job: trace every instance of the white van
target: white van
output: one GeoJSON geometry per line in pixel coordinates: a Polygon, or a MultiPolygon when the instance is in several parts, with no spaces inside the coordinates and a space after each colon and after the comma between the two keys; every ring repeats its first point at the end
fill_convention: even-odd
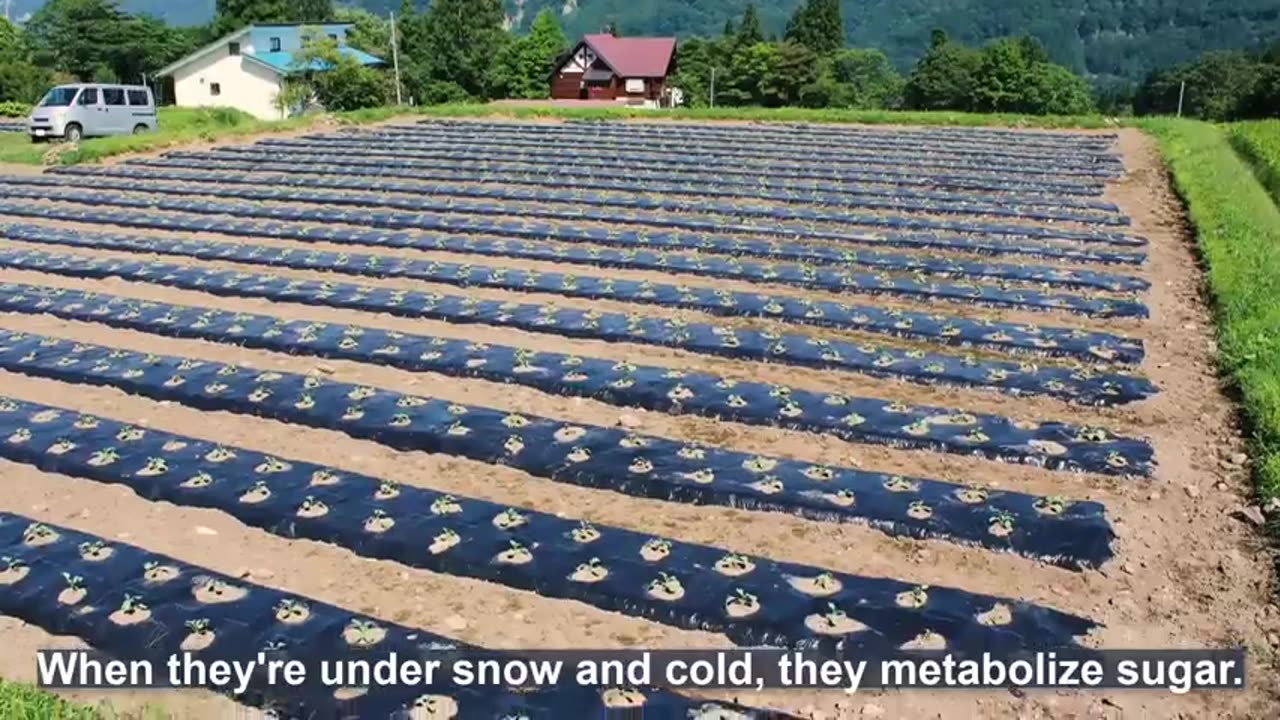
{"type": "Polygon", "coordinates": [[[137,85],[94,84],[61,85],[52,88],[32,111],[28,119],[28,129],[34,143],[49,138],[62,138],[69,142],[77,142],[85,137],[143,133],[156,130],[158,121],[153,94],[148,87],[137,85]]]}

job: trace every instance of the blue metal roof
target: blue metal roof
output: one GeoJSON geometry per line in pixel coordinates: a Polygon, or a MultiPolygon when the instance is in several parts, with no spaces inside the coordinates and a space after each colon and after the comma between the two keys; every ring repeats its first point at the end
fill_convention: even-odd
{"type": "Polygon", "coordinates": [[[295,54],[303,47],[303,29],[337,39],[340,51],[343,55],[354,58],[366,66],[385,65],[384,60],[345,45],[345,39],[351,23],[330,23],[317,25],[289,24],[268,24],[250,25],[218,40],[160,70],[157,75],[167,75],[184,64],[215,51],[224,52],[228,42],[238,42],[243,57],[284,75],[302,69],[320,70],[325,69],[324,63],[312,62],[309,68],[294,68],[295,54]]]}
{"type": "MultiPolygon", "coordinates": [[[[313,70],[322,70],[326,68],[327,64],[314,59],[307,68],[300,68],[294,65],[294,53],[289,51],[265,52],[259,52],[255,50],[252,54],[253,58],[261,61],[284,73],[293,72],[304,69],[313,70]]],[[[353,58],[367,66],[384,64],[383,60],[354,48],[343,46],[338,51],[344,56],[353,58]]]]}

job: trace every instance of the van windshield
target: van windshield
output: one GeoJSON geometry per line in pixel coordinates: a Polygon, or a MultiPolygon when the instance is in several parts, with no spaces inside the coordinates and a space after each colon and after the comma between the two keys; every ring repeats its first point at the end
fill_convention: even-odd
{"type": "Polygon", "coordinates": [[[52,107],[69,106],[75,97],[79,89],[75,87],[55,87],[49,91],[40,103],[41,107],[52,107]]]}

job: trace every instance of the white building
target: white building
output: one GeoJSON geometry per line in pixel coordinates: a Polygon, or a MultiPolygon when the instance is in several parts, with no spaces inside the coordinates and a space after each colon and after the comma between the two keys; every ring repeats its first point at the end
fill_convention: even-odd
{"type": "Polygon", "coordinates": [[[340,51],[355,58],[366,65],[383,65],[381,59],[345,45],[346,34],[351,25],[346,23],[310,25],[284,24],[267,24],[251,25],[200,49],[160,70],[156,76],[172,78],[174,104],[183,107],[234,107],[262,119],[280,119],[285,114],[277,107],[276,100],[286,76],[297,71],[293,56],[303,45],[303,28],[325,35],[339,43],[340,51]]]}

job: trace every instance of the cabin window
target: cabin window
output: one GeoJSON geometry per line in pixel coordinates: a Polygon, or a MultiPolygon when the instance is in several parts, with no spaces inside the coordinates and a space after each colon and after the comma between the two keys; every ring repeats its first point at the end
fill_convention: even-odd
{"type": "Polygon", "coordinates": [[[240,43],[236,42],[232,42],[228,44],[229,56],[237,56],[241,55],[241,47],[240,43]]]}
{"type": "Polygon", "coordinates": [[[129,104],[132,106],[149,106],[150,104],[147,94],[145,90],[128,90],[127,93],[129,104]]]}
{"type": "Polygon", "coordinates": [[[77,105],[84,106],[96,106],[98,103],[98,90],[95,88],[85,88],[81,93],[77,101],[77,105]]]}
{"type": "Polygon", "coordinates": [[[102,92],[104,105],[113,106],[126,106],[126,98],[125,91],[121,88],[103,88],[102,92]]]}
{"type": "Polygon", "coordinates": [[[277,37],[271,37],[270,40],[270,52],[280,52],[282,47],[281,38],[277,37]]]}
{"type": "Polygon", "coordinates": [[[336,34],[329,34],[328,37],[331,41],[337,42],[339,38],[336,34]]]}
{"type": "Polygon", "coordinates": [[[211,96],[219,96],[221,93],[221,88],[220,83],[210,83],[210,88],[211,96]]]}

